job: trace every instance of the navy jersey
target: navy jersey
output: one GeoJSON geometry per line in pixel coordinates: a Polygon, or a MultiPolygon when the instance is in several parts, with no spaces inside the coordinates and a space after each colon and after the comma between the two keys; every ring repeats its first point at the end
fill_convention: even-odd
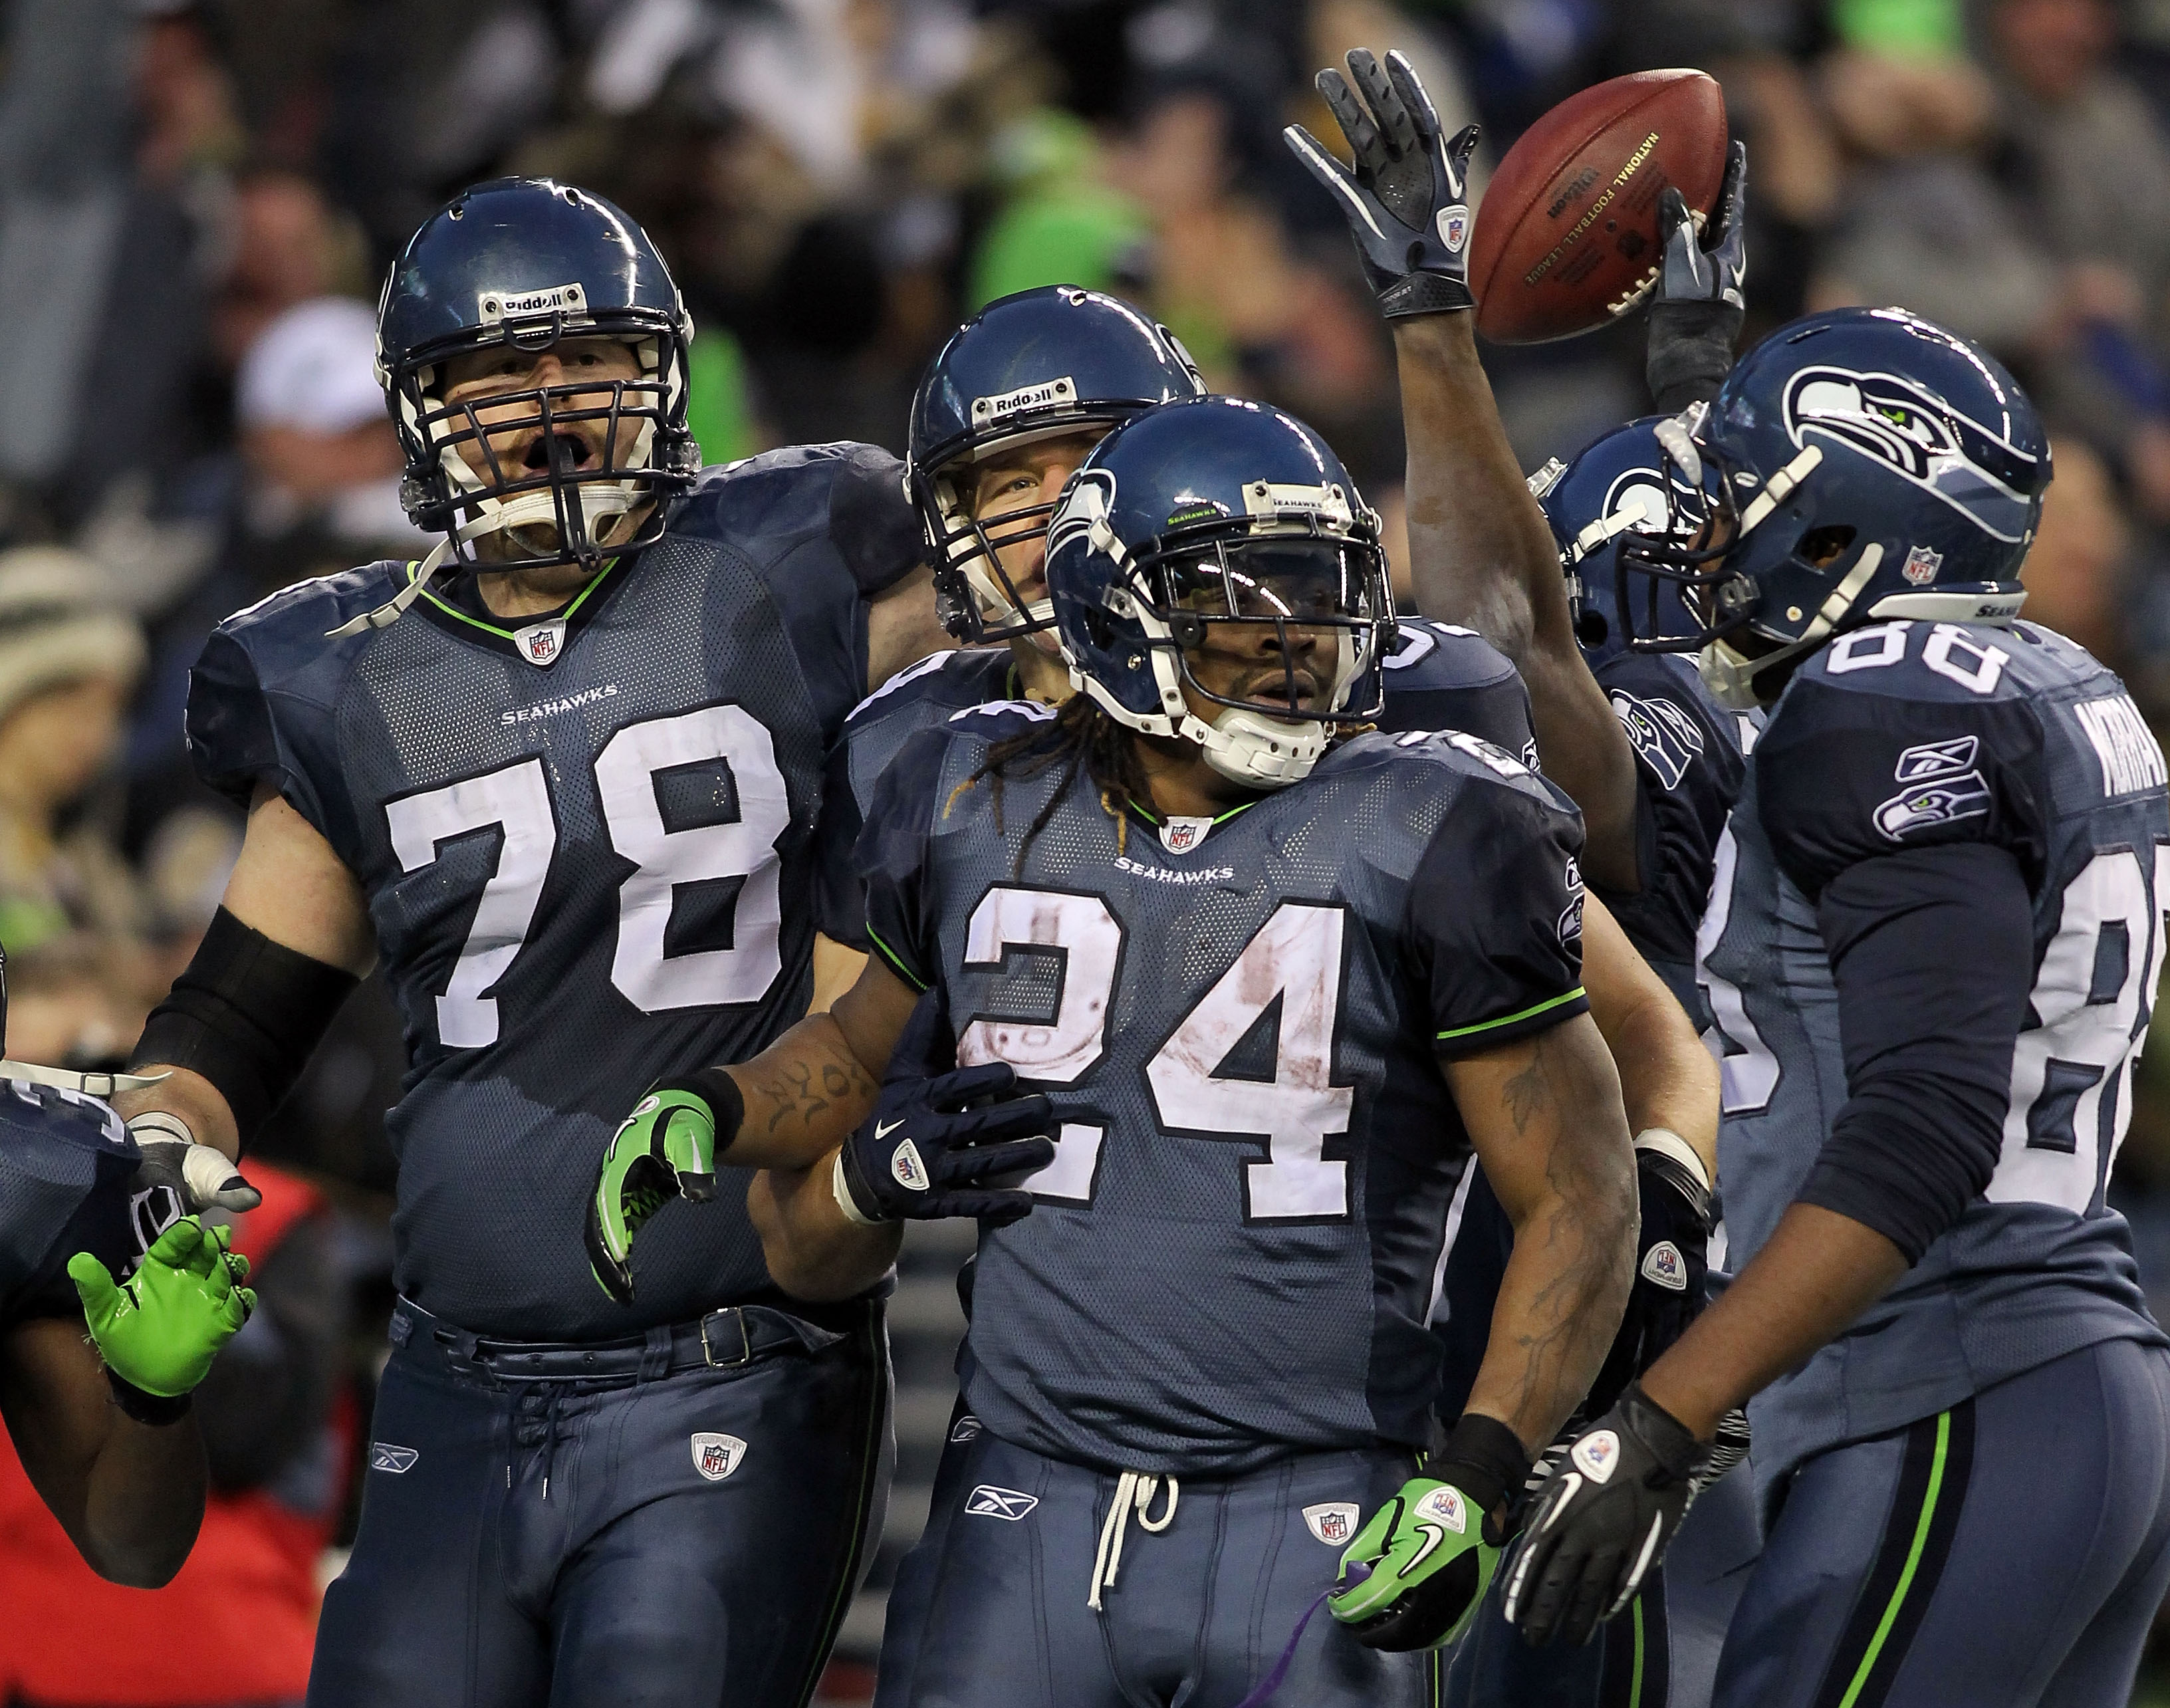
{"type": "Polygon", "coordinates": [[[591,1277],[580,1234],[596,1162],[616,1124],[655,1078],[756,1054],[804,1012],[810,988],[812,861],[826,751],[863,688],[864,634],[852,506],[895,483],[895,463],[869,447],[794,447],[709,472],[676,508],[660,540],[608,569],[559,619],[507,634],[430,596],[393,625],[334,640],[326,633],[404,583],[406,566],[383,563],[284,591],[220,625],[191,677],[188,733],[199,774],[238,800],[267,783],[323,834],[361,884],[406,1031],[411,1068],[387,1130],[398,1158],[396,1277],[402,1292],[432,1314],[484,1333],[550,1340],[623,1334],[769,1290],[758,1240],[734,1194],[703,1214],[663,1217],[642,1235],[634,1309],[612,1304],[591,1277]]]}
{"type": "Polygon", "coordinates": [[[1849,634],[1803,666],[1772,713],[1720,854],[1702,966],[1726,1049],[1720,1165],[1733,1266],[1753,1258],[1802,1188],[1847,1096],[1838,1002],[1815,900],[1834,879],[1890,854],[1954,843],[1988,844],[2015,856],[2032,899],[2034,976],[2013,1054],[2001,1158],[1986,1190],[1859,1323],[1753,1403],[1759,1479],[1769,1479],[1820,1448],[1895,1429],[2052,1358],[2108,1338],[2159,1336],[2144,1307],[2125,1221],[2104,1202],[2105,1181],[2130,1114],[2130,1073],[2147,1025],[2164,949],[2162,852],[2170,838],[2162,756],[2119,680],[2082,649],[2044,629],[1896,622],[1849,634]]]}
{"type": "Polygon", "coordinates": [[[99,1100],[56,1088],[11,1079],[0,1081],[0,1329],[40,1316],[81,1319],[82,1304],[65,1265],[77,1251],[92,1250],[117,1278],[127,1273],[140,1255],[131,1220],[131,1182],[142,1159],[115,1112],[99,1100]]]}
{"type": "Polygon", "coordinates": [[[1566,799],[1511,757],[1463,733],[1364,736],[1333,749],[1307,779],[1211,822],[1118,822],[1088,777],[1065,785],[1063,767],[968,786],[993,744],[1052,715],[1040,707],[970,711],[914,738],[883,775],[860,853],[876,947],[906,980],[943,988],[963,1063],[1002,1058],[1052,1097],[1060,1127],[1055,1161],[1033,1179],[1034,1213],[982,1236],[963,1371],[966,1402],[991,1432],[1022,1447],[1080,1463],[1188,1475],[1239,1473],[1293,1451],[1424,1441],[1439,1356],[1424,1327],[1451,1198],[1469,1149],[1436,1059],[1492,1047],[1581,1013],[1579,818],[1566,799]],[[1056,791],[1065,792],[1029,847],[1024,832],[1056,791]]]}
{"type": "MultiPolygon", "coordinates": [[[[852,860],[860,822],[871,808],[876,782],[911,735],[948,720],[962,710],[1020,696],[1008,647],[984,647],[937,654],[896,674],[853,710],[842,742],[831,756],[831,795],[837,800],[825,818],[820,885],[821,930],[838,942],[867,951],[863,894],[852,860]]],[[[1472,630],[1428,621],[1403,621],[1393,650],[1384,661],[1384,708],[1379,726],[1393,732],[1453,729],[1473,734],[1533,766],[1536,752],[1526,689],[1509,661],[1472,630]]]]}
{"type": "Polygon", "coordinates": [[[1745,780],[1745,747],[1753,724],[1718,705],[1685,656],[1622,651],[1595,666],[1594,672],[1630,739],[1636,758],[1638,866],[1643,886],[1630,896],[1594,885],[1628,939],[1702,1028],[1709,1021],[1695,975],[1697,933],[1710,895],[1717,845],[1745,780]]]}

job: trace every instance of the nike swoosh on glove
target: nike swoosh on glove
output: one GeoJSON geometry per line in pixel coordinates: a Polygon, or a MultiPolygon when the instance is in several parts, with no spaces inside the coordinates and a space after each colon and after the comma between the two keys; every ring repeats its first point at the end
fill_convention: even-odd
{"type": "Polygon", "coordinates": [[[865,1222],[972,1217],[999,1227],[1023,1218],[1033,1207],[1029,1191],[1000,1181],[1043,1169],[1054,1157],[1055,1111],[1045,1094],[1017,1094],[1015,1070],[999,1062],[935,1074],[927,1069],[942,1057],[948,1035],[938,992],[921,999],[899,1042],[874,1112],[841,1148],[838,1179],[859,1219],[865,1222]]]}
{"type": "Polygon", "coordinates": [[[1661,1555],[1691,1502],[1705,1455],[1692,1432],[1633,1384],[1612,1409],[1578,1438],[1532,1507],[1507,1579],[1505,1612],[1533,1647],[1556,1641],[1576,1646],[1587,1641],[1598,1623],[1622,1610],[1661,1555]]]}

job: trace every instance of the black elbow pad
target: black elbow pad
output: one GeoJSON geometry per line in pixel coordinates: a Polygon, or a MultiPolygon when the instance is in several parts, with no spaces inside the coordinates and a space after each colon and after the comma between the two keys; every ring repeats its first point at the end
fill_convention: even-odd
{"type": "Polygon", "coordinates": [[[217,910],[200,947],[164,1001],[153,1009],[132,1058],[133,1064],[184,1068],[204,1077],[226,1098],[245,1147],[291,1089],[357,980],[352,974],[287,948],[245,924],[222,907],[217,910]]]}

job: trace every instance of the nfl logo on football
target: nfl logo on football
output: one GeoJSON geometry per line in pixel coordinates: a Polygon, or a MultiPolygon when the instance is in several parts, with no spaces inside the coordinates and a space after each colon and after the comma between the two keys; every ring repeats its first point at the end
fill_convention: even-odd
{"type": "Polygon", "coordinates": [[[1942,554],[1926,546],[1917,544],[1911,548],[1900,571],[1904,579],[1910,585],[1919,586],[1927,585],[1935,580],[1941,565],[1942,554]]]}

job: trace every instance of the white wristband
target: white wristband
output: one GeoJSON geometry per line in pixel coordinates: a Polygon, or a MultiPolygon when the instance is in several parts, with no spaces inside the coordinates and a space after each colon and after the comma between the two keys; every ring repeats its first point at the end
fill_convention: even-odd
{"type": "Polygon", "coordinates": [[[1652,1127],[1636,1134],[1633,1143],[1635,1150],[1648,1150],[1668,1156],[1686,1169],[1707,1193],[1713,1190],[1709,1173],[1699,1153],[1686,1140],[1672,1130],[1660,1127],[1652,1127]]]}
{"type": "Polygon", "coordinates": [[[140,1114],[126,1122],[127,1132],[141,1143],[148,1136],[155,1133],[162,1142],[178,1142],[184,1145],[195,1145],[197,1142],[192,1131],[180,1117],[170,1111],[153,1111],[140,1114]]]}
{"type": "Polygon", "coordinates": [[[840,1209],[847,1220],[857,1225],[869,1227],[883,1225],[885,1218],[870,1218],[860,1212],[854,1201],[845,1175],[842,1150],[841,1146],[834,1156],[831,1177],[832,1193],[840,1209]]]}

